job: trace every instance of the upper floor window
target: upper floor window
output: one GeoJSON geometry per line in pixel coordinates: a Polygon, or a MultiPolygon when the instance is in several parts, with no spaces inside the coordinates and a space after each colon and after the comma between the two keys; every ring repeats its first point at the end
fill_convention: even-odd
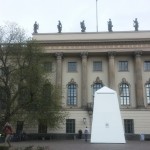
{"type": "Polygon", "coordinates": [[[150,104],[150,83],[147,83],[146,86],[146,95],[147,103],[150,104]]]}
{"type": "Polygon", "coordinates": [[[119,71],[128,71],[128,61],[119,61],[119,71]]]}
{"type": "Polygon", "coordinates": [[[66,119],[66,133],[75,133],[75,119],[66,119]]]}
{"type": "Polygon", "coordinates": [[[77,84],[75,83],[73,79],[71,81],[67,86],[67,104],[70,105],[77,105],[77,84]]]}
{"type": "Polygon", "coordinates": [[[123,106],[127,105],[130,105],[130,97],[129,86],[128,82],[127,84],[125,79],[123,79],[122,83],[120,85],[120,97],[121,105],[125,105],[123,106]]]}
{"type": "Polygon", "coordinates": [[[44,71],[48,73],[48,72],[52,72],[52,62],[45,62],[44,61],[43,66],[44,71]]]}
{"type": "Polygon", "coordinates": [[[94,61],[93,64],[93,71],[102,71],[102,62],[100,61],[94,61]]]}
{"type": "Polygon", "coordinates": [[[144,71],[150,71],[150,61],[145,61],[144,64],[144,71]]]}
{"type": "Polygon", "coordinates": [[[76,72],[77,70],[77,62],[68,62],[68,72],[76,72]]]}

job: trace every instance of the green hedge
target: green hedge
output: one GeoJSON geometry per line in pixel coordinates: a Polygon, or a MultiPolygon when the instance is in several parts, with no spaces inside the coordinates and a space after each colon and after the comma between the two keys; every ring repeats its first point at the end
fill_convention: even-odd
{"type": "Polygon", "coordinates": [[[0,150],[9,150],[9,147],[8,146],[0,145],[0,150]]]}

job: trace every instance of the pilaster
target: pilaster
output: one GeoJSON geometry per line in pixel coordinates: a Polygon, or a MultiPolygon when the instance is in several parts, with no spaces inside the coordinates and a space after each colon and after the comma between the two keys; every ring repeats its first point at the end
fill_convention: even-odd
{"type": "Polygon", "coordinates": [[[88,52],[83,52],[81,53],[82,61],[82,72],[81,77],[82,75],[82,90],[81,88],[82,92],[81,90],[82,95],[81,100],[82,98],[82,106],[83,108],[87,106],[87,97],[88,99],[87,90],[87,60],[88,52]]]}
{"type": "Polygon", "coordinates": [[[135,54],[135,85],[136,97],[136,101],[137,107],[144,107],[144,101],[143,86],[142,71],[142,61],[141,59],[142,51],[137,51],[133,54],[135,54]]]}

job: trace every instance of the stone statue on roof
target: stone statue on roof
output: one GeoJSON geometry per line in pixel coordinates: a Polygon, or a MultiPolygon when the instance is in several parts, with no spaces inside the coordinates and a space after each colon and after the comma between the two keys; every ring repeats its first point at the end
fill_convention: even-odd
{"type": "Polygon", "coordinates": [[[86,28],[85,26],[84,19],[81,23],[80,21],[81,31],[81,32],[85,32],[86,28]]]}
{"type": "Polygon", "coordinates": [[[62,29],[62,25],[59,19],[57,27],[58,29],[58,33],[61,33],[62,29]]]}
{"type": "Polygon", "coordinates": [[[137,20],[137,19],[136,17],[134,21],[133,19],[133,27],[135,27],[135,31],[138,31],[139,24],[137,20]]]}
{"type": "Polygon", "coordinates": [[[108,31],[111,32],[112,32],[112,27],[113,27],[111,19],[109,19],[108,24],[108,31]]]}
{"type": "Polygon", "coordinates": [[[33,34],[34,33],[39,33],[37,31],[39,28],[39,24],[37,24],[36,20],[33,26],[34,30],[33,34]]]}

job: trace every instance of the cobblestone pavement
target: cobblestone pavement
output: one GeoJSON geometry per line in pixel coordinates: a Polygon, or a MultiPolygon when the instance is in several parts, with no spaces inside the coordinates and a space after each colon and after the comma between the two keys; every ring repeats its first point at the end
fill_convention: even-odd
{"type": "MultiPolygon", "coordinates": [[[[36,148],[37,147],[45,147],[45,150],[150,150],[150,141],[127,141],[127,143],[125,144],[91,144],[90,142],[86,142],[83,140],[46,140],[48,141],[44,140],[46,141],[32,141],[16,142],[12,142],[12,148],[11,146],[10,150],[14,150],[15,149],[28,147],[32,146],[36,148]]],[[[0,145],[4,144],[5,143],[0,143],[0,145]]]]}

